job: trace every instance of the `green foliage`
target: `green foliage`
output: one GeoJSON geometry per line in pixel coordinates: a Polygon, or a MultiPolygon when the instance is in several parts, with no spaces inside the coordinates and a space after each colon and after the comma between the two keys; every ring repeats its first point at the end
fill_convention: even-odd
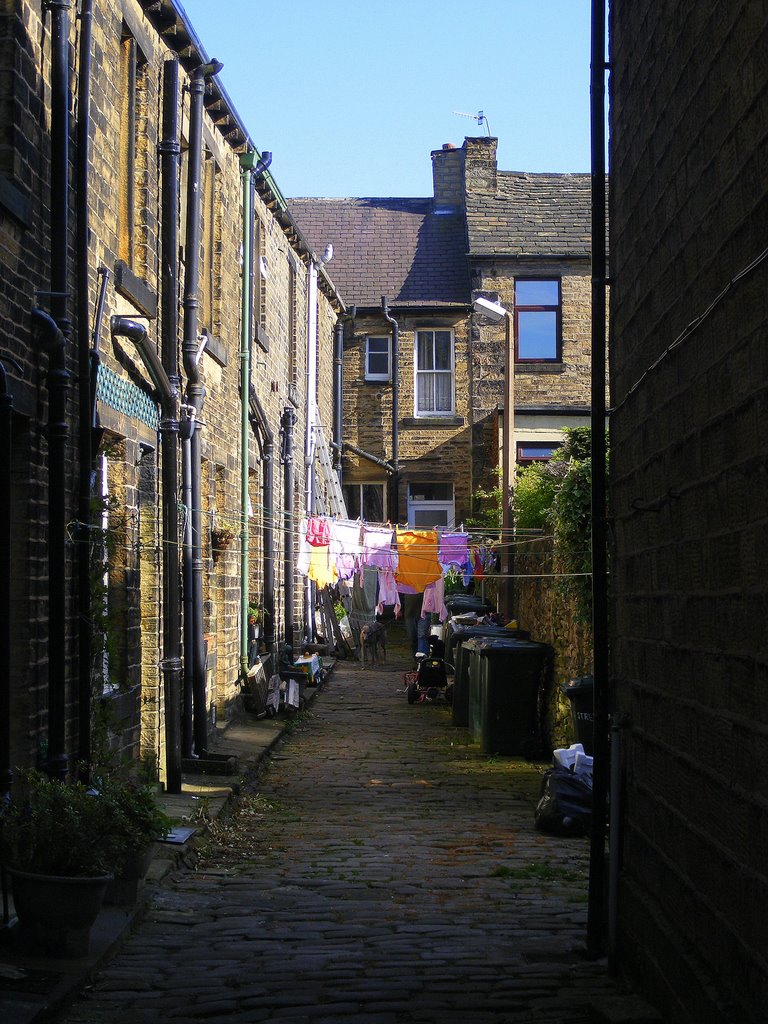
{"type": "Polygon", "coordinates": [[[551,463],[535,462],[518,470],[514,491],[513,512],[516,529],[546,529],[551,525],[549,521],[562,474],[553,471],[551,463]]]}
{"type": "Polygon", "coordinates": [[[18,773],[12,799],[4,806],[0,815],[0,857],[3,863],[29,872],[69,877],[89,877],[110,873],[121,856],[121,838],[115,827],[114,809],[78,783],[68,783],[50,779],[38,772],[30,770],[18,773]]]}
{"type": "Polygon", "coordinates": [[[552,512],[555,542],[555,566],[557,571],[562,574],[558,580],[558,588],[563,595],[574,599],[577,620],[586,623],[591,622],[592,598],[591,553],[591,458],[580,462],[572,461],[557,493],[552,512]]]}
{"type": "Polygon", "coordinates": [[[548,463],[535,463],[519,471],[514,492],[514,520],[517,529],[543,529],[552,531],[555,543],[555,568],[560,575],[557,586],[562,596],[574,599],[576,619],[584,623],[591,622],[591,430],[588,426],[564,430],[562,444],[548,463]]]}
{"type": "Polygon", "coordinates": [[[481,487],[474,491],[472,497],[473,514],[466,520],[466,524],[469,529],[476,532],[498,533],[502,524],[502,498],[501,468],[494,470],[497,480],[496,486],[487,490],[481,487]]]}
{"type": "Polygon", "coordinates": [[[453,567],[444,574],[444,591],[446,596],[455,593],[462,593],[465,589],[462,574],[455,568],[453,567]]]}

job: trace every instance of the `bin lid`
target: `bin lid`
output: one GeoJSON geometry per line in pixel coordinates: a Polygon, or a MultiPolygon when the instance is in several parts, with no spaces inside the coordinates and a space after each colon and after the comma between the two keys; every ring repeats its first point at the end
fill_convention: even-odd
{"type": "Polygon", "coordinates": [[[564,694],[573,694],[579,692],[591,691],[594,686],[593,675],[587,675],[570,680],[571,681],[561,685],[561,689],[564,694]]]}
{"type": "Polygon", "coordinates": [[[549,645],[539,642],[511,637],[491,636],[469,641],[475,645],[475,650],[484,655],[489,656],[506,653],[510,651],[545,651],[549,650],[549,645]]]}

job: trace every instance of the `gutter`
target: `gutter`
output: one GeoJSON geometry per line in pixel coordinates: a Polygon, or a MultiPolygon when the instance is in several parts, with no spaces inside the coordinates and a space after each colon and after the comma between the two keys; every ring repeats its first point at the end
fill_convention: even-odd
{"type": "MultiPolygon", "coordinates": [[[[605,94],[606,59],[605,18],[605,0],[591,0],[591,135],[592,265],[591,423],[592,441],[592,475],[591,490],[592,536],[594,724],[593,809],[591,834],[588,900],[587,943],[589,955],[596,960],[603,954],[605,942],[607,808],[609,796],[610,706],[612,702],[609,677],[608,644],[607,541],[606,505],[605,374],[607,261],[606,255],[605,94]]],[[[611,834],[611,847],[619,841],[619,837],[611,834]]]]}

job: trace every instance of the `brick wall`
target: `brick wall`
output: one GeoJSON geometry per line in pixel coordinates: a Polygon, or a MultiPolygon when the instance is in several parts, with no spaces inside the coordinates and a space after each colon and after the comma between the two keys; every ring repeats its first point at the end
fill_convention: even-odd
{"type": "Polygon", "coordinates": [[[612,578],[613,667],[619,709],[630,716],[624,763],[626,782],[620,921],[623,963],[641,975],[672,1021],[763,1021],[768,1000],[766,845],[768,841],[768,737],[765,538],[768,521],[764,422],[766,377],[765,314],[768,263],[764,262],[723,291],[765,248],[768,224],[765,170],[768,159],[768,29],[761,5],[739,0],[729,5],[673,0],[663,5],[646,2],[613,7],[611,250],[612,302],[612,416],[611,502],[616,530],[612,578]],[[722,296],[704,321],[677,345],[684,329],[722,296]]]}
{"type": "MultiPolygon", "coordinates": [[[[161,605],[160,495],[156,424],[141,418],[137,403],[150,389],[139,355],[129,340],[112,343],[109,316],[126,315],[146,323],[150,340],[160,349],[159,315],[161,203],[158,152],[164,62],[173,57],[174,33],[159,33],[155,6],[135,0],[95,0],[93,7],[92,137],[90,155],[89,309],[95,309],[100,264],[110,271],[99,344],[104,372],[128,394],[127,401],[101,391],[97,412],[122,509],[112,525],[122,555],[110,581],[123,622],[110,673],[122,688],[120,711],[125,727],[117,744],[131,753],[162,754],[161,605]],[[118,199],[127,192],[121,166],[121,133],[125,136],[124,89],[120,71],[126,30],[136,41],[140,70],[136,109],[136,157],[131,181],[135,196],[135,238],[127,269],[123,264],[126,228],[118,199]]],[[[48,638],[46,380],[47,359],[30,337],[30,309],[49,286],[49,233],[50,15],[41,16],[39,2],[27,0],[0,9],[0,253],[4,270],[0,284],[0,319],[5,349],[23,364],[23,378],[10,369],[9,388],[14,397],[14,608],[20,609],[12,649],[13,755],[18,764],[36,760],[44,745],[47,727],[48,638]]],[[[212,548],[209,528],[215,518],[240,527],[240,397],[242,186],[238,149],[229,126],[223,135],[206,111],[202,137],[211,208],[203,212],[202,268],[210,275],[202,282],[199,325],[212,335],[200,365],[206,396],[202,412],[203,493],[204,627],[211,648],[208,702],[224,713],[239,690],[239,540],[219,551],[212,548]]],[[[282,626],[284,528],[295,532],[304,492],[302,460],[306,395],[308,253],[273,192],[261,181],[255,207],[262,225],[261,253],[264,257],[259,342],[253,345],[253,381],[274,435],[276,622],[282,626]],[[295,506],[284,510],[279,419],[286,405],[295,404],[295,506]],[[293,313],[289,312],[289,265],[295,277],[293,313]],[[294,384],[289,386],[289,362],[294,366],[294,384]]],[[[331,423],[333,331],[338,301],[326,281],[319,295],[319,394],[323,423],[331,423]]],[[[76,518],[77,405],[75,344],[67,353],[72,380],[69,399],[68,518],[76,518]]],[[[70,753],[77,747],[75,640],[55,656],[66,659],[69,694],[67,740],[70,753]]],[[[255,486],[251,584],[257,597],[263,581],[260,532],[264,519],[260,489],[255,486]]],[[[183,67],[180,76],[180,124],[188,131],[189,95],[183,67]]],[[[252,437],[248,457],[260,484],[259,450],[252,437]]],[[[68,636],[76,637],[74,585],[68,615],[68,636]]],[[[76,59],[78,24],[70,17],[71,55],[76,59]]],[[[292,580],[298,617],[302,612],[300,581],[292,580]]],[[[72,281],[71,316],[76,311],[72,281]]],[[[182,208],[181,247],[185,245],[182,208]]]]}
{"type": "MultiPolygon", "coordinates": [[[[392,521],[407,522],[407,485],[409,481],[453,482],[456,522],[460,523],[469,516],[472,490],[468,328],[467,316],[414,317],[395,310],[399,326],[399,387],[398,402],[400,485],[399,509],[387,511],[392,521]],[[415,331],[421,328],[452,329],[454,339],[454,387],[455,415],[448,417],[416,417],[414,403],[414,357],[415,331]]],[[[365,357],[366,335],[391,335],[391,326],[379,316],[370,315],[354,320],[354,338],[348,337],[345,344],[344,387],[344,413],[345,435],[366,452],[380,459],[390,460],[392,456],[392,385],[387,381],[365,381],[365,357]]],[[[344,483],[384,480],[387,472],[371,462],[349,453],[345,455],[344,483]]]]}

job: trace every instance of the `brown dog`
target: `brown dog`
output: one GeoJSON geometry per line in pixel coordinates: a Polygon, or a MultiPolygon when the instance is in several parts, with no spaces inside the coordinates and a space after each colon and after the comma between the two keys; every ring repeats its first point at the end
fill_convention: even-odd
{"type": "Polygon", "coordinates": [[[379,660],[383,663],[386,659],[386,635],[383,623],[375,621],[363,626],[360,631],[361,660],[364,667],[368,659],[373,667],[379,660]]]}

